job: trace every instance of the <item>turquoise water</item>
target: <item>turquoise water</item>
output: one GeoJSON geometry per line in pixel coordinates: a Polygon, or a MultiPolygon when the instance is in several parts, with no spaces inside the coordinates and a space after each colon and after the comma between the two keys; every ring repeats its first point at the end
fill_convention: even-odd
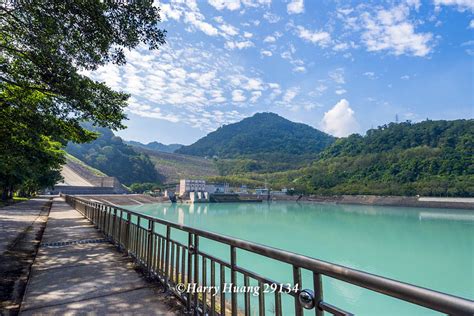
{"type": "MultiPolygon", "coordinates": [[[[275,202],[271,203],[191,204],[157,204],[127,207],[127,208],[170,221],[243,239],[290,251],[424,287],[467,298],[474,299],[474,212],[462,210],[321,204],[275,202]]],[[[323,281],[324,301],[359,315],[437,315],[432,311],[326,277],[323,281]]],[[[237,255],[239,265],[282,282],[292,282],[291,267],[240,250],[237,255]]],[[[219,246],[214,242],[201,240],[201,250],[217,254],[228,261],[229,255],[228,248],[219,246]]],[[[293,315],[291,300],[283,300],[284,315],[293,315]]],[[[309,273],[303,273],[303,287],[311,288],[312,280],[309,273]]],[[[186,237],[173,230],[172,235],[185,242],[186,237]]],[[[272,309],[271,296],[268,301],[267,310],[270,315],[272,309]]],[[[315,315],[313,310],[306,315],[315,315]]]]}

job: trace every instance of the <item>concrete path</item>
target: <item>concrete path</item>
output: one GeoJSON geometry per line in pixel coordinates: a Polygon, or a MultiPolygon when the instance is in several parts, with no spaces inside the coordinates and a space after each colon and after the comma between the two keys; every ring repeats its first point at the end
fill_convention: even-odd
{"type": "Polygon", "coordinates": [[[0,208],[0,315],[17,315],[23,295],[24,290],[26,286],[30,269],[35,257],[47,219],[50,203],[48,203],[49,199],[33,199],[28,201],[17,203],[7,207],[0,208]]]}
{"type": "Polygon", "coordinates": [[[56,197],[53,204],[40,248],[33,266],[22,305],[20,315],[62,315],[91,314],[100,315],[107,314],[178,315],[180,307],[173,298],[162,294],[162,290],[155,285],[147,282],[134,270],[131,261],[120,253],[109,243],[76,244],[53,248],[46,245],[53,242],[72,241],[103,238],[97,230],[84,218],[61,199],[56,197]]]}
{"type": "Polygon", "coordinates": [[[0,255],[2,255],[15,241],[18,237],[22,233],[37,220],[40,215],[42,208],[48,200],[39,198],[37,199],[33,199],[23,202],[18,203],[5,207],[0,208],[0,255]]]}

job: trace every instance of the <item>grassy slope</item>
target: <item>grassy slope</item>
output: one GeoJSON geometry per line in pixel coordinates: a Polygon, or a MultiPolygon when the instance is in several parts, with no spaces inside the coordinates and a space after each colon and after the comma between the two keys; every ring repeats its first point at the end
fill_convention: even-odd
{"type": "Polygon", "coordinates": [[[66,153],[66,159],[78,164],[88,169],[93,175],[101,177],[107,177],[107,175],[101,171],[90,166],[85,163],[79,159],[72,155],[68,153],[66,153]]]}
{"type": "Polygon", "coordinates": [[[134,146],[135,150],[148,154],[152,162],[153,162],[158,173],[164,177],[164,183],[168,184],[173,183],[178,183],[180,178],[205,178],[209,176],[214,176],[219,174],[216,166],[212,160],[199,157],[170,153],[159,152],[134,146]]]}

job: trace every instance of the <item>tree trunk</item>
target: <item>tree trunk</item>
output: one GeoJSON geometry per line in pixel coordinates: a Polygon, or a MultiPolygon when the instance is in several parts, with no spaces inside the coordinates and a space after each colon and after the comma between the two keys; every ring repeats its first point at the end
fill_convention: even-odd
{"type": "Polygon", "coordinates": [[[2,189],[1,200],[3,201],[7,200],[8,195],[8,191],[7,186],[4,186],[2,189]]]}
{"type": "Polygon", "coordinates": [[[8,197],[9,199],[13,199],[13,195],[14,191],[13,190],[13,186],[11,185],[10,184],[8,197]]]}

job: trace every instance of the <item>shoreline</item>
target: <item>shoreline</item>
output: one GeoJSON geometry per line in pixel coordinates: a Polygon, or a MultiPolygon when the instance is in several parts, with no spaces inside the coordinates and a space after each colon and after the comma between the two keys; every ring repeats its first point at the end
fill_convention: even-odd
{"type": "Polygon", "coordinates": [[[474,210],[474,198],[453,198],[429,197],[390,196],[363,195],[343,195],[339,196],[303,196],[298,201],[298,196],[274,196],[270,197],[270,200],[275,201],[293,201],[298,202],[321,203],[347,204],[352,205],[368,205],[387,206],[408,207],[431,208],[463,209],[474,210]]]}
{"type": "MultiPolygon", "coordinates": [[[[275,195],[268,198],[265,196],[258,196],[265,201],[280,201],[293,202],[316,203],[332,203],[337,204],[360,205],[394,206],[403,207],[437,208],[474,210],[474,198],[457,198],[423,197],[393,196],[359,195],[323,196],[304,196],[300,198],[296,195],[292,196],[286,195],[275,195]]],[[[140,194],[119,194],[117,195],[80,195],[81,197],[114,205],[134,205],[160,203],[169,203],[169,200],[162,198],[158,198],[140,194]]],[[[255,198],[255,195],[248,195],[255,198]]]]}

